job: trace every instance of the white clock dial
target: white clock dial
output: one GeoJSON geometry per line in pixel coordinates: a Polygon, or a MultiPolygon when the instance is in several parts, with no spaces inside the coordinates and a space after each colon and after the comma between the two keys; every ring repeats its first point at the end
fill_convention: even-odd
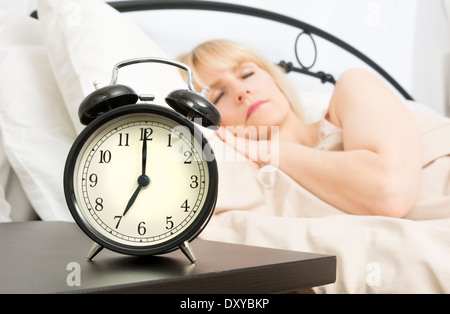
{"type": "Polygon", "coordinates": [[[95,131],[83,145],[74,168],[73,184],[78,210],[89,226],[102,235],[106,242],[110,240],[126,245],[137,246],[151,246],[166,242],[178,236],[192,224],[201,211],[208,193],[209,178],[208,164],[202,151],[202,143],[198,142],[187,128],[164,116],[149,113],[125,115],[107,122],[95,131]],[[143,158],[143,147],[146,135],[146,154],[143,158]],[[146,181],[138,183],[138,179],[146,181]],[[135,192],[137,196],[133,199],[135,192]]]}

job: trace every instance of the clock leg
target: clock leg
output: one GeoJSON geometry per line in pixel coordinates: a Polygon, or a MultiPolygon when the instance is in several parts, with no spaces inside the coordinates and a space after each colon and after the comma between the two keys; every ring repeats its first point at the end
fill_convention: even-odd
{"type": "Polygon", "coordinates": [[[186,241],[182,243],[179,247],[181,250],[185,255],[191,262],[192,263],[194,263],[196,260],[195,256],[192,249],[187,241],[186,241]]]}
{"type": "Polygon", "coordinates": [[[103,249],[103,246],[99,245],[99,244],[94,242],[94,243],[91,248],[87,256],[88,259],[91,260],[103,249]]]}

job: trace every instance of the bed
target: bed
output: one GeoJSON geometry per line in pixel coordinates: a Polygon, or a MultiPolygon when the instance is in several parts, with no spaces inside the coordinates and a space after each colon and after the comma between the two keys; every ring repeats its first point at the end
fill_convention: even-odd
{"type": "MultiPolygon", "coordinates": [[[[416,117],[429,117],[421,124],[422,136],[430,141],[423,163],[428,172],[439,173],[448,166],[450,157],[450,140],[450,124],[449,119],[414,101],[412,96],[382,68],[362,53],[339,39],[309,24],[267,11],[242,6],[204,1],[138,1],[114,2],[109,5],[99,0],[60,1],[56,0],[38,0],[37,18],[15,14],[9,15],[3,27],[0,70],[0,126],[2,150],[0,156],[1,170],[0,221],[5,222],[20,220],[73,221],[65,203],[62,182],[63,167],[69,150],[76,136],[83,128],[78,119],[77,110],[83,98],[93,90],[93,81],[109,82],[112,68],[119,61],[141,56],[174,57],[169,52],[120,13],[129,11],[178,9],[207,11],[211,10],[255,17],[287,25],[295,29],[295,37],[310,40],[315,48],[317,38],[324,39],[351,54],[384,78],[398,92],[416,117]]],[[[204,239],[267,247],[337,255],[337,278],[334,284],[314,288],[315,293],[450,293],[450,190],[444,191],[436,203],[424,198],[420,205],[430,210],[414,212],[408,219],[348,215],[325,203],[297,184],[276,168],[264,168],[254,175],[243,158],[237,158],[210,130],[204,130],[213,145],[219,164],[219,196],[215,214],[200,237],[204,239]]],[[[154,93],[156,100],[161,99],[171,91],[186,86],[177,69],[151,67],[131,67],[122,73],[120,79],[139,93],[154,93]]],[[[317,50],[310,63],[305,63],[295,50],[290,52],[298,62],[292,59],[274,60],[296,75],[311,77],[330,87],[336,80],[331,72],[314,70],[317,50]]],[[[311,92],[302,89],[299,94],[310,122],[315,121],[328,104],[330,92],[311,92]]],[[[423,183],[433,192],[434,185],[449,184],[432,179],[423,183]]],[[[155,24],[156,32],[163,31],[155,24]]]]}

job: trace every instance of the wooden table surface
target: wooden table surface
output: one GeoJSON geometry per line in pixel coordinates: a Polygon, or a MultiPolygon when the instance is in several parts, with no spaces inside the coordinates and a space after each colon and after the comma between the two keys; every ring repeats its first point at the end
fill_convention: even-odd
{"type": "Polygon", "coordinates": [[[0,223],[0,293],[176,293],[191,294],[206,293],[210,294],[223,293],[284,293],[332,283],[336,280],[336,257],[325,255],[230,244],[196,239],[191,244],[197,258],[194,265],[178,250],[161,256],[137,257],[123,255],[104,249],[91,261],[87,260],[86,256],[93,242],[81,231],[75,223],[34,221],[32,222],[0,223]]]}

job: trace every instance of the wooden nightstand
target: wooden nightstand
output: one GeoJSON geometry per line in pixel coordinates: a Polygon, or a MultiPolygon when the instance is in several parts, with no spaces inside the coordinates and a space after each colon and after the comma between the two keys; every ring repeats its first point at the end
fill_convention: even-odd
{"type": "Polygon", "coordinates": [[[196,264],[191,264],[179,250],[165,255],[148,257],[125,256],[105,249],[91,261],[85,259],[92,242],[73,222],[35,222],[0,223],[0,293],[165,293],[200,294],[233,293],[237,294],[244,293],[258,294],[263,293],[284,293],[332,283],[336,280],[336,257],[332,256],[206,241],[197,239],[192,242],[197,258],[196,264]]]}

